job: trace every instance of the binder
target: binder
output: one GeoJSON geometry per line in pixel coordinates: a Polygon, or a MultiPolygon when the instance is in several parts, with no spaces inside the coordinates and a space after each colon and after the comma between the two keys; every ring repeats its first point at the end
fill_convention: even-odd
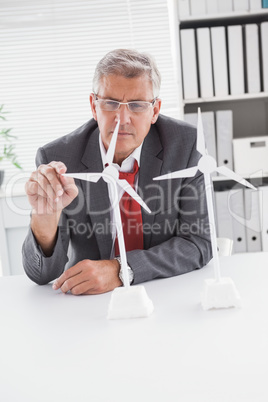
{"type": "Polygon", "coordinates": [[[229,191],[229,210],[232,217],[233,239],[233,247],[234,253],[239,253],[248,251],[247,250],[246,232],[245,219],[244,195],[244,194],[242,188],[238,189],[232,190],[229,191]]]}
{"type": "Polygon", "coordinates": [[[217,0],[218,9],[219,13],[229,13],[233,11],[233,0],[217,0]]]}
{"type": "Polygon", "coordinates": [[[195,34],[194,29],[185,29],[180,31],[181,41],[182,64],[184,99],[194,99],[198,98],[198,90],[197,67],[196,51],[195,34]]]}
{"type": "MultiPolygon", "coordinates": [[[[217,161],[216,144],[215,119],[215,117],[214,112],[202,112],[202,117],[204,133],[206,146],[207,149],[210,156],[211,155],[217,161]]],[[[197,126],[197,113],[186,113],[184,116],[184,120],[190,124],[197,126]]]]}
{"type": "Polygon", "coordinates": [[[207,14],[217,14],[218,12],[218,6],[217,1],[213,0],[206,0],[206,10],[207,14]]]}
{"type": "Polygon", "coordinates": [[[263,83],[264,91],[268,93],[268,22],[265,22],[261,23],[261,39],[262,59],[262,63],[263,79],[263,83]]]}
{"type": "Polygon", "coordinates": [[[259,202],[259,192],[245,187],[244,192],[245,215],[247,246],[247,252],[256,252],[262,250],[261,237],[260,211],[259,202]]]}
{"type": "Polygon", "coordinates": [[[214,193],[215,195],[216,210],[217,232],[217,237],[223,237],[231,239],[233,239],[233,232],[232,217],[229,210],[228,203],[228,199],[229,191],[217,191],[214,193]]]}
{"type": "Polygon", "coordinates": [[[228,76],[227,55],[226,40],[225,31],[225,27],[212,27],[211,30],[212,59],[213,71],[215,96],[226,96],[229,94],[228,83],[228,76]]]}
{"type": "Polygon", "coordinates": [[[206,14],[206,0],[190,0],[190,7],[191,15],[196,15],[200,16],[206,14]]]}
{"type": "Polygon", "coordinates": [[[262,251],[268,251],[268,186],[262,186],[264,187],[259,187],[259,199],[260,213],[261,231],[262,251]]]}
{"type": "Polygon", "coordinates": [[[215,192],[216,208],[217,232],[217,237],[225,237],[233,240],[233,252],[236,253],[247,252],[247,239],[245,222],[245,218],[244,195],[243,189],[237,189],[235,190],[230,190],[215,192]]]}
{"type": "MultiPolygon", "coordinates": [[[[184,121],[196,127],[197,127],[197,118],[198,114],[196,113],[185,113],[184,116],[184,121]]],[[[203,118],[203,114],[202,112],[202,116],[203,118]]]]}
{"type": "Polygon", "coordinates": [[[259,48],[259,39],[258,28],[257,24],[246,24],[245,27],[245,38],[246,60],[247,84],[247,93],[258,93],[261,91],[260,74],[260,64],[259,59],[260,61],[259,48]]]}
{"type": "Polygon", "coordinates": [[[197,34],[198,60],[200,88],[200,97],[206,98],[213,97],[214,94],[213,87],[212,62],[211,49],[210,33],[209,28],[199,28],[196,30],[197,34]]]}
{"type": "Polygon", "coordinates": [[[230,84],[230,93],[233,95],[237,95],[245,93],[244,76],[244,70],[243,49],[242,26],[237,25],[227,27],[228,37],[228,48],[229,62],[230,84]]]}
{"type": "Polygon", "coordinates": [[[262,0],[249,0],[249,7],[250,11],[255,10],[260,10],[262,7],[262,0]]]}
{"type": "Polygon", "coordinates": [[[179,12],[179,18],[180,20],[185,17],[188,17],[190,14],[190,5],[189,0],[179,0],[178,4],[179,12]]]}
{"type": "MultiPolygon", "coordinates": [[[[197,115],[198,117],[197,113],[185,113],[184,116],[184,121],[196,127],[197,127],[197,115]]],[[[203,118],[203,114],[202,112],[202,116],[203,118]]]]}
{"type": "Polygon", "coordinates": [[[217,148],[217,157],[219,166],[224,165],[233,170],[233,152],[232,148],[233,134],[233,114],[231,110],[226,110],[224,111],[216,111],[216,126],[217,148]]]}
{"type": "Polygon", "coordinates": [[[210,154],[217,162],[216,141],[215,120],[215,116],[214,112],[210,111],[212,112],[203,112],[202,115],[203,126],[205,138],[206,145],[209,156],[210,154]]]}
{"type": "Polygon", "coordinates": [[[249,9],[249,0],[233,0],[233,10],[236,11],[248,11],[249,9]]]}

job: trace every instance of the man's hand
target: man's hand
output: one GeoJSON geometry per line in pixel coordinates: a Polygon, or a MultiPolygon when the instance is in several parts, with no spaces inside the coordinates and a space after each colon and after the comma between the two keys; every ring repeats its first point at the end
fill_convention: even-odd
{"type": "Polygon", "coordinates": [[[78,190],[76,186],[73,178],[61,176],[67,169],[65,165],[61,162],[52,162],[46,165],[40,165],[37,170],[33,172],[25,187],[29,202],[33,208],[32,213],[31,228],[37,242],[41,247],[46,256],[51,256],[57,239],[57,232],[58,224],[63,208],[69,205],[78,194],[78,190]]]}
{"type": "Polygon", "coordinates": [[[61,162],[51,162],[46,165],[40,165],[36,171],[32,173],[30,178],[27,182],[25,188],[28,199],[33,209],[33,213],[44,215],[49,215],[57,213],[69,205],[78,194],[78,190],[76,186],[73,178],[61,176],[61,174],[65,173],[67,169],[65,165],[61,162]]]}
{"type": "Polygon", "coordinates": [[[83,260],[67,270],[54,282],[53,287],[54,290],[60,289],[64,293],[70,292],[75,295],[84,295],[105,293],[114,289],[122,285],[119,275],[120,266],[118,260],[101,260],[97,261],[93,260],[83,260]]]}

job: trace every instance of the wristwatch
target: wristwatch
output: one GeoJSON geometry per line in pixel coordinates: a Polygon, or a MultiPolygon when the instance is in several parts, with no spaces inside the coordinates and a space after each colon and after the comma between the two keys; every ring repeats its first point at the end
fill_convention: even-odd
{"type": "MultiPolygon", "coordinates": [[[[115,259],[119,262],[120,266],[119,277],[125,287],[125,285],[123,275],[122,265],[121,262],[121,258],[119,257],[115,257],[115,259]]],[[[133,282],[134,278],[133,270],[131,268],[127,263],[127,269],[129,277],[129,284],[131,284],[133,282]]]]}

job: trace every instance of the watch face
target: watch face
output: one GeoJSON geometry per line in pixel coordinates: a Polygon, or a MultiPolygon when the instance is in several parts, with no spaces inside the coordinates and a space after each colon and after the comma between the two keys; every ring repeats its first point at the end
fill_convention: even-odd
{"type": "MultiPolygon", "coordinates": [[[[127,269],[129,277],[129,284],[131,284],[133,280],[133,276],[134,277],[132,269],[128,266],[127,269]]],[[[123,278],[123,275],[122,268],[119,273],[119,277],[120,279],[123,283],[125,285],[123,278]]]]}
{"type": "Polygon", "coordinates": [[[129,275],[130,285],[132,282],[134,277],[133,272],[131,268],[128,269],[129,275]]]}

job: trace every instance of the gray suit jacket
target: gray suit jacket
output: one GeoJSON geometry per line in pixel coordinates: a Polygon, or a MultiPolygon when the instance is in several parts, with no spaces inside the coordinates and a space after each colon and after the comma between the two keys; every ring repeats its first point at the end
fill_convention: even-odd
{"type": "MultiPolygon", "coordinates": [[[[134,284],[158,278],[168,277],[188,272],[206,265],[211,258],[211,248],[203,178],[199,171],[193,178],[152,181],[153,177],[197,165],[200,155],[196,150],[196,129],[188,124],[160,115],[156,123],[151,128],[144,141],[141,154],[138,191],[151,210],[151,215],[143,210],[144,250],[135,250],[127,253],[127,259],[134,272],[134,284]]],[[[36,242],[30,228],[23,246],[23,263],[27,275],[38,284],[45,284],[61,275],[64,270],[84,259],[109,259],[112,247],[112,239],[110,231],[110,203],[106,184],[101,178],[97,183],[75,180],[79,190],[79,195],[62,213],[58,229],[57,241],[52,257],[46,257],[36,242]]],[[[92,119],[72,133],[56,140],[39,149],[37,153],[36,164],[47,163],[54,160],[65,163],[69,172],[101,172],[103,169],[99,146],[99,130],[96,122],[92,119]]]]}

